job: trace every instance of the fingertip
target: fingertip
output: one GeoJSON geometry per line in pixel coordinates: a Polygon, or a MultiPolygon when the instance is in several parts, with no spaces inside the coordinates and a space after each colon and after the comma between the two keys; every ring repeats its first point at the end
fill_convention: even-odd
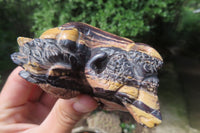
{"type": "Polygon", "coordinates": [[[56,103],[46,119],[45,120],[41,125],[42,130],[45,131],[49,129],[49,127],[51,127],[51,131],[54,132],[64,133],[69,132],[73,129],[75,125],[85,114],[90,112],[94,110],[97,106],[97,102],[94,99],[87,95],[81,95],[83,94],[71,99],[58,99],[56,103]]]}
{"type": "Polygon", "coordinates": [[[92,111],[97,108],[97,104],[96,100],[95,100],[91,97],[87,95],[80,95],[78,96],[76,101],[73,105],[74,110],[80,113],[88,113],[92,111]]]}

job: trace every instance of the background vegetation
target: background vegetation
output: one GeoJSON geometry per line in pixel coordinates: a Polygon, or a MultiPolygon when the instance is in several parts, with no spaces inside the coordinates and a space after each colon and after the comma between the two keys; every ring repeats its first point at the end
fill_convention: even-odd
{"type": "Polygon", "coordinates": [[[96,1],[86,0],[70,0],[66,1],[58,0],[51,0],[47,1],[36,1],[37,8],[34,13],[33,18],[35,23],[32,29],[36,35],[40,35],[42,31],[46,30],[48,28],[60,25],[70,21],[79,21],[91,24],[102,29],[122,36],[131,37],[135,36],[139,34],[143,35],[142,34],[148,31],[155,26],[154,22],[157,17],[161,17],[165,22],[172,21],[176,16],[176,10],[179,10],[181,1],[177,1],[173,0],[169,1],[157,0],[147,0],[149,1],[143,0],[124,0],[126,1],[118,0],[100,0],[96,1]]]}

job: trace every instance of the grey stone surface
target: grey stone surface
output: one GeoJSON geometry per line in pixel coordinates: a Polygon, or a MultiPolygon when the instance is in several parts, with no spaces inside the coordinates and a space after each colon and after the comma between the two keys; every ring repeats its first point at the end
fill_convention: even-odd
{"type": "Polygon", "coordinates": [[[120,126],[120,120],[119,116],[116,115],[111,113],[106,113],[102,111],[101,111],[94,114],[87,118],[88,127],[92,129],[97,129],[103,132],[104,133],[121,133],[122,131],[121,127],[120,126]]]}

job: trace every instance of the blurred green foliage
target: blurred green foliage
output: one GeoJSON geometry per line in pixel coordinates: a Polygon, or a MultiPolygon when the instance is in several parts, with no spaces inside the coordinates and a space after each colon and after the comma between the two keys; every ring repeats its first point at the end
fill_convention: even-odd
{"type": "Polygon", "coordinates": [[[122,132],[125,133],[133,133],[133,129],[134,131],[135,129],[136,128],[134,124],[130,123],[131,124],[125,123],[121,123],[120,125],[122,129],[122,132]]]}
{"type": "Polygon", "coordinates": [[[187,6],[184,6],[182,9],[182,13],[180,18],[181,18],[177,27],[177,31],[179,34],[178,39],[183,43],[182,46],[181,51],[183,55],[185,55],[193,57],[198,58],[200,62],[200,36],[199,38],[200,32],[200,12],[198,13],[193,12],[198,9],[200,10],[200,2],[192,0],[193,1],[188,1],[187,6]]]}
{"type": "Polygon", "coordinates": [[[179,6],[182,0],[176,1],[178,0],[170,0],[166,1],[160,0],[123,0],[100,0],[96,1],[86,0],[69,0],[65,1],[61,0],[55,0],[41,1],[41,0],[34,3],[37,8],[34,12],[33,17],[34,24],[31,30],[38,36],[44,31],[49,28],[61,25],[67,22],[76,21],[80,22],[84,22],[100,28],[109,32],[119,35],[128,37],[132,37],[147,32],[157,24],[153,22],[157,17],[161,17],[165,22],[173,21],[179,11],[180,6],[179,6]]]}
{"type": "Polygon", "coordinates": [[[0,76],[0,85],[2,83],[1,74],[0,76]]]}
{"type": "Polygon", "coordinates": [[[27,0],[17,0],[19,1],[13,0],[0,0],[0,72],[6,69],[7,69],[13,68],[14,65],[10,59],[10,54],[17,50],[17,46],[16,39],[19,35],[20,36],[24,35],[29,36],[30,34],[30,27],[31,23],[30,19],[32,10],[31,7],[31,3],[26,1],[27,0]]]}

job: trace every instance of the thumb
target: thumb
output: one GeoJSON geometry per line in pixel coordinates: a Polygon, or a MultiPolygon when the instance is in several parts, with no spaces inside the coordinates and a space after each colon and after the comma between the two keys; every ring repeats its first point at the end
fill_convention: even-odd
{"type": "Polygon", "coordinates": [[[70,133],[76,123],[81,119],[83,115],[90,112],[96,108],[97,106],[97,104],[95,100],[89,96],[85,95],[80,95],[76,97],[68,100],[60,99],[57,101],[52,110],[42,124],[41,124],[40,128],[42,131],[40,132],[57,133],[70,133]]]}

